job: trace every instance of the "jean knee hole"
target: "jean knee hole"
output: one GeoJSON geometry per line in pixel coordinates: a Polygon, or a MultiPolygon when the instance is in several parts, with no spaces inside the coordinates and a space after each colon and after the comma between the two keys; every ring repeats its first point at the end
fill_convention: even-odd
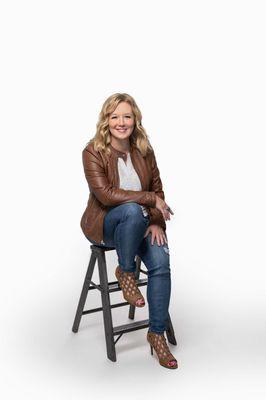
{"type": "Polygon", "coordinates": [[[165,253],[169,255],[170,254],[169,249],[170,248],[166,245],[163,245],[163,250],[164,248],[165,253]]]}

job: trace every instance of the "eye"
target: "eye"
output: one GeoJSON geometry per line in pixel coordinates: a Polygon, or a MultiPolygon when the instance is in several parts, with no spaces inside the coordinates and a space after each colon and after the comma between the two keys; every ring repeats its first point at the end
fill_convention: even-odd
{"type": "MultiPolygon", "coordinates": [[[[112,116],[111,119],[118,118],[116,116],[112,116]]],[[[132,116],[127,116],[125,117],[130,119],[131,117],[132,116]]]]}

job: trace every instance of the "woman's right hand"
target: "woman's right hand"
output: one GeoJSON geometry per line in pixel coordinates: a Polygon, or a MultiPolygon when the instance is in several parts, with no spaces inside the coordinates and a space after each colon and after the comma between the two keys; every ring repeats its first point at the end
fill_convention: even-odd
{"type": "Polygon", "coordinates": [[[170,212],[172,215],[174,214],[170,208],[165,201],[158,196],[156,194],[156,203],[155,207],[159,210],[160,210],[165,220],[170,220],[170,212]],[[169,210],[166,209],[169,208],[169,210]]]}

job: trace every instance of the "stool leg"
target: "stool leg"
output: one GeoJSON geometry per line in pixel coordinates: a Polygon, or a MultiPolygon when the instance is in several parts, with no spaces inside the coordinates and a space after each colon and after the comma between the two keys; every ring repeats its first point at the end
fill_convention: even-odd
{"type": "MultiPolygon", "coordinates": [[[[139,279],[140,274],[141,260],[139,256],[136,256],[136,265],[135,278],[138,279],[139,279]]],[[[136,306],[132,305],[130,305],[129,309],[129,313],[128,318],[130,319],[134,319],[135,315],[135,312],[136,306]]]]}
{"type": "Polygon", "coordinates": [[[100,251],[98,255],[98,259],[99,277],[101,289],[101,294],[103,311],[103,315],[105,334],[106,344],[107,356],[111,361],[116,362],[116,354],[114,338],[113,331],[113,326],[111,310],[109,290],[106,264],[106,260],[104,251],[100,251]]]}
{"type": "Polygon", "coordinates": [[[96,257],[94,253],[92,253],[90,259],[89,263],[84,282],[83,286],[78,305],[73,325],[72,330],[74,333],[78,332],[79,327],[86,300],[88,292],[95,265],[96,261],[96,257]]]}
{"type": "Polygon", "coordinates": [[[169,312],[168,314],[168,326],[166,330],[166,332],[167,338],[170,343],[174,345],[178,345],[177,344],[174,331],[170,316],[169,312]]]}

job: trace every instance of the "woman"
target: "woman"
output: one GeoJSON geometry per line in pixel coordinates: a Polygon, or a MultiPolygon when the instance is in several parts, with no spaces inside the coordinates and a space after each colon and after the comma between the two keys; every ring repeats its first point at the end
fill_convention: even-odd
{"type": "Polygon", "coordinates": [[[164,194],[154,152],[149,142],[147,134],[141,124],[142,115],[134,99],[126,93],[116,93],[107,98],[102,107],[97,125],[97,131],[93,139],[87,144],[82,153],[85,174],[90,190],[90,194],[87,206],[81,220],[81,227],[86,237],[91,243],[109,247],[115,247],[118,257],[119,264],[115,272],[125,300],[138,307],[144,307],[145,301],[136,283],[134,272],[136,268],[135,256],[138,255],[144,263],[148,271],[147,298],[149,306],[149,329],[147,333],[147,339],[150,344],[151,351],[156,350],[160,365],[173,369],[177,368],[177,361],[171,353],[164,337],[168,316],[171,286],[170,255],[167,241],[165,220],[169,220],[172,212],[164,200],[164,194]]]}

